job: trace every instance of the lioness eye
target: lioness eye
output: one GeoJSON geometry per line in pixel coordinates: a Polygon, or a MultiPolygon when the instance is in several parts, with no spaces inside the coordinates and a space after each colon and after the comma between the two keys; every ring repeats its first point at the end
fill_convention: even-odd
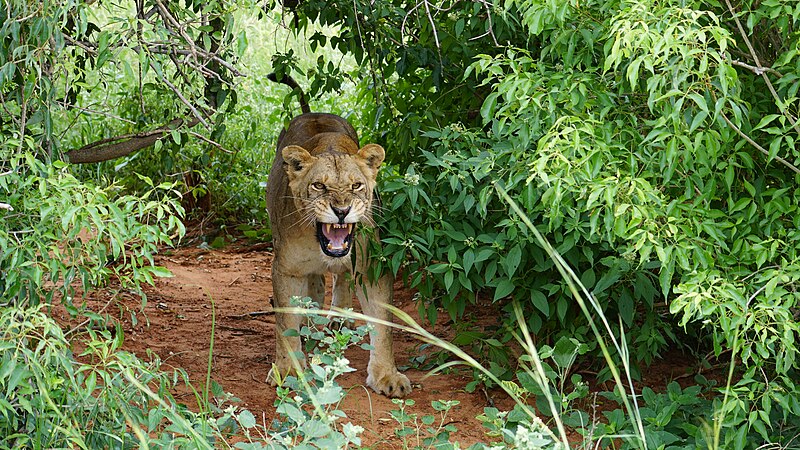
{"type": "Polygon", "coordinates": [[[352,184],[352,188],[355,192],[355,190],[359,190],[363,187],[363,183],[359,182],[357,182],[352,184]]]}
{"type": "Polygon", "coordinates": [[[312,184],[312,186],[315,190],[319,190],[320,191],[325,190],[325,186],[323,183],[319,182],[316,182],[312,184]]]}

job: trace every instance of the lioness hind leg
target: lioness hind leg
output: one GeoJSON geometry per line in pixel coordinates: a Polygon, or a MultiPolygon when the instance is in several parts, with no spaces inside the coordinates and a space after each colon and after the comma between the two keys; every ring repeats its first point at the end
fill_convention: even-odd
{"type": "MultiPolygon", "coordinates": [[[[272,366],[267,377],[267,382],[272,385],[276,384],[286,376],[295,370],[295,365],[298,364],[301,369],[306,367],[305,358],[302,353],[300,338],[296,336],[286,336],[285,332],[290,329],[299,330],[301,318],[299,315],[276,311],[275,316],[276,323],[275,348],[275,361],[272,366]],[[293,356],[297,363],[292,361],[293,356]]],[[[273,266],[273,272],[272,276],[275,305],[276,309],[283,309],[291,307],[290,299],[294,296],[304,297],[308,295],[309,279],[283,274],[273,266]]]]}
{"type": "MultiPolygon", "coordinates": [[[[385,324],[373,323],[374,328],[370,335],[371,346],[370,357],[367,371],[368,375],[366,382],[368,386],[378,393],[391,397],[403,397],[411,392],[411,385],[409,380],[405,375],[398,372],[395,363],[393,351],[392,329],[385,324]]],[[[362,311],[370,317],[387,322],[391,320],[391,316],[385,305],[391,303],[392,293],[392,279],[388,276],[383,276],[373,284],[361,277],[359,277],[365,285],[356,286],[356,294],[360,302],[362,311]]]]}

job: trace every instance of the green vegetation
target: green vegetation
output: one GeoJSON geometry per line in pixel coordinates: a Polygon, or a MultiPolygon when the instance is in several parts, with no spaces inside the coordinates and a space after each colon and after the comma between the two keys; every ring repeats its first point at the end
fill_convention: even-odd
{"type": "MultiPolygon", "coordinates": [[[[0,433],[3,447],[117,447],[158,443],[179,435],[186,445],[213,446],[236,432],[257,449],[270,431],[258,428],[250,412],[210,407],[207,396],[198,394],[199,413],[191,413],[168,396],[178,379],[119,350],[121,331],[86,335],[88,363],[76,361],[62,332],[39,306],[63,303],[72,314],[82,314],[82,295],[111,281],[146,298],[141,286],[169,273],[153,264],[153,255],[183,237],[185,216],[223,230],[239,225],[250,238],[269,237],[262,189],[280,125],[297,111],[296,97],[264,78],[271,71],[290,73],[304,86],[314,109],[346,115],[366,140],[384,144],[390,161],[382,177],[382,249],[376,248],[377,271],[392,271],[420,292],[420,315],[434,322],[442,311],[460,321],[472,303],[493,301],[504,315],[494,328],[481,331],[461,324],[455,343],[430,342],[471,361],[477,383],[501,386],[521,402],[511,413],[487,410],[482,418],[499,446],[530,448],[568,446],[565,429],[581,432],[586,446],[625,448],[785,448],[796,444],[800,430],[798,282],[800,278],[800,148],[800,5],[794,0],[591,0],[587,1],[513,0],[505,2],[299,1],[286,10],[248,0],[43,1],[7,0],[0,32],[0,330],[0,433]],[[694,385],[632,395],[632,380],[667,349],[678,348],[702,363],[726,366],[724,383],[697,376],[694,385]],[[613,380],[616,391],[604,395],[621,406],[600,419],[587,416],[588,388],[572,369],[578,364],[598,371],[598,381],[613,380]],[[507,351],[518,344],[527,354],[518,361],[507,351]]],[[[280,445],[360,445],[357,430],[325,422],[338,400],[318,392],[336,375],[312,364],[312,373],[281,392],[280,445]]],[[[398,432],[409,447],[444,448],[459,435],[442,423],[450,405],[445,398],[435,407],[443,415],[415,417],[398,404],[398,432]]],[[[333,368],[337,348],[319,361],[333,368]]],[[[309,326],[309,341],[327,339],[309,326]]]]}

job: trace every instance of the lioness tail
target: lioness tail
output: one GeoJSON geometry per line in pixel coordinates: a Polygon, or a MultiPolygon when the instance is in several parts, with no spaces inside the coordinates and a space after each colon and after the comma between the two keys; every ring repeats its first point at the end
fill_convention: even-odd
{"type": "Polygon", "coordinates": [[[279,81],[275,73],[271,73],[267,75],[268,79],[274,82],[279,82],[285,84],[291,88],[298,93],[298,97],[300,104],[301,110],[303,114],[307,114],[311,112],[309,107],[304,93],[302,89],[296,81],[285,73],[279,81]]]}

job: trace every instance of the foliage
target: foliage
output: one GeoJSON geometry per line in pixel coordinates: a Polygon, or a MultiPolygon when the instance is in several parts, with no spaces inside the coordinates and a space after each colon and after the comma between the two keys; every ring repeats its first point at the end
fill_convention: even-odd
{"type": "MultiPolygon", "coordinates": [[[[495,185],[503,187],[576,272],[613,324],[610,336],[628,336],[633,362],[648,363],[686,331],[690,340],[710,344],[716,358],[731,352],[735,369],[718,413],[737,423],[750,407],[744,436],[750,446],[753,430],[764,440],[780,439],[757,430],[789,428],[797,399],[794,386],[798,333],[796,285],[798,206],[800,202],[797,138],[800,7],[791,0],[730,2],[636,1],[551,2],[527,0],[507,2],[503,10],[481,9],[481,3],[386,2],[371,10],[357,2],[326,11],[316,2],[304,2],[295,9],[300,18],[342,23],[345,40],[338,48],[352,52],[365,68],[375,107],[378,140],[386,145],[398,166],[383,182],[385,197],[382,269],[404,274],[426,299],[422,306],[432,320],[440,307],[456,319],[477,296],[502,303],[509,297],[524,306],[529,330],[556,343],[562,335],[592,343],[586,322],[574,320],[578,306],[554,264],[496,193],[495,185]],[[485,36],[464,17],[468,8],[475,8],[484,31],[492,31],[504,46],[491,46],[491,33],[485,36]],[[754,389],[788,393],[753,405],[754,389]],[[412,71],[401,62],[412,56],[419,62],[412,71]],[[447,46],[448,38],[467,44],[462,47],[447,46]],[[443,98],[452,109],[440,108],[443,98]]],[[[508,302],[505,311],[500,344],[507,342],[516,325],[508,302]]],[[[714,445],[723,445],[717,429],[714,445]]]]}
{"type": "Polygon", "coordinates": [[[73,359],[69,344],[57,323],[43,313],[40,307],[29,308],[7,307],[0,312],[0,385],[3,391],[0,402],[0,448],[124,448],[130,446],[168,446],[172,448],[213,448],[214,436],[205,414],[194,413],[174,401],[169,391],[180,381],[188,381],[187,375],[180,370],[171,375],[162,371],[158,358],[147,364],[119,348],[122,342],[122,330],[89,332],[86,349],[80,356],[86,363],[78,363],[73,359]]]}
{"type": "Polygon", "coordinates": [[[451,435],[457,431],[455,425],[447,422],[447,413],[461,402],[442,400],[430,402],[433,409],[439,416],[429,414],[421,416],[415,413],[407,413],[407,407],[412,407],[417,403],[412,399],[393,399],[392,402],[400,408],[389,413],[399,426],[395,430],[395,435],[403,440],[403,449],[450,449],[459,448],[451,444],[451,435]]]}
{"type": "Polygon", "coordinates": [[[185,231],[179,217],[182,212],[172,185],[153,186],[151,181],[143,177],[142,181],[148,184],[149,190],[140,196],[120,195],[116,186],[101,188],[79,182],[63,164],[45,165],[28,152],[8,157],[3,165],[5,172],[0,178],[0,197],[14,209],[2,213],[0,235],[3,252],[0,256],[0,293],[3,303],[51,303],[56,297],[71,307],[76,282],[84,292],[104,284],[113,276],[124,289],[134,289],[144,295],[140,288],[142,283],[153,284],[153,276],[168,276],[170,272],[154,265],[153,258],[160,246],[172,244],[174,236],[181,237],[185,231]]]}
{"type": "Polygon", "coordinates": [[[353,56],[358,67],[353,71],[341,66],[337,58],[320,56],[317,66],[309,70],[302,69],[296,56],[289,51],[277,53],[275,71],[286,72],[296,71],[311,79],[308,93],[312,96],[340,88],[343,78],[352,77],[359,82],[361,100],[358,115],[364,126],[361,131],[371,140],[387,143],[389,161],[405,166],[418,158],[418,148],[428,146],[432,141],[421,133],[427,129],[456,121],[465,121],[478,126],[479,116],[478,111],[486,92],[463,80],[463,71],[478,54],[490,51],[498,44],[514,40],[520,35],[521,27],[516,18],[505,14],[487,2],[461,2],[457,1],[429,2],[406,2],[395,0],[376,2],[321,1],[311,0],[298,2],[289,9],[295,18],[291,25],[297,33],[305,33],[313,48],[327,44],[342,53],[353,56]],[[337,27],[338,31],[333,37],[313,28],[316,23],[337,27]]]}

